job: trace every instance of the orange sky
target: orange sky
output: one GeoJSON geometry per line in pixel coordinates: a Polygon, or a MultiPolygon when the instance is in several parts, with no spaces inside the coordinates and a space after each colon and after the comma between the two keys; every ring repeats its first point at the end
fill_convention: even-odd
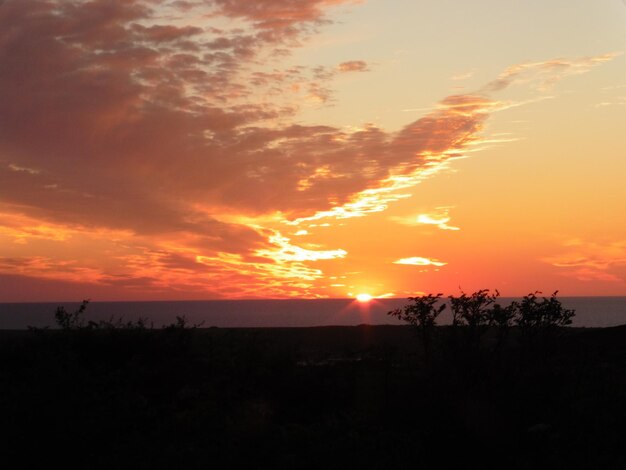
{"type": "Polygon", "coordinates": [[[5,0],[0,7],[0,301],[178,299],[391,296],[496,288],[506,297],[559,289],[561,295],[626,295],[626,140],[626,7],[621,0],[528,2],[502,2],[301,0],[114,1],[106,0],[5,0]]]}

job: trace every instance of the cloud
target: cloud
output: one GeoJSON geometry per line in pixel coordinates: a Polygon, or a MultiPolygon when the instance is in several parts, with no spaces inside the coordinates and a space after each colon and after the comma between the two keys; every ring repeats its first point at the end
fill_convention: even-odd
{"type": "MultiPolygon", "coordinates": [[[[6,2],[0,21],[13,27],[4,29],[1,51],[0,96],[4,107],[0,111],[0,149],[9,153],[19,148],[19,162],[10,168],[42,168],[40,178],[17,178],[3,174],[2,199],[11,203],[37,207],[41,215],[118,226],[130,225],[133,230],[145,231],[167,219],[173,225],[189,227],[188,200],[205,199],[221,207],[237,207],[244,212],[262,212],[279,199],[267,189],[278,180],[287,192],[296,192],[299,183],[324,165],[313,146],[320,145],[323,159],[336,160],[368,143],[365,133],[350,136],[353,145],[329,144],[345,136],[340,130],[318,126],[277,128],[262,123],[292,114],[293,106],[276,106],[253,99],[260,89],[248,86],[246,68],[277,44],[284,45],[281,38],[260,34],[271,26],[264,21],[279,14],[292,25],[322,21],[322,9],[335,2],[266,2],[252,7],[250,2],[217,2],[218,13],[261,21],[250,33],[206,31],[193,26],[143,25],[137,22],[157,22],[156,13],[140,2],[92,2],[86,3],[32,1],[6,2]],[[144,184],[147,180],[159,180],[159,192],[144,184]],[[300,162],[290,158],[291,152],[302,152],[300,162]],[[249,192],[239,189],[249,184],[249,192]]],[[[274,86],[305,80],[302,69],[292,68],[276,72],[252,71],[254,85],[272,92],[274,86]]],[[[305,92],[321,101],[328,101],[331,92],[318,82],[331,78],[318,69],[305,92]]],[[[312,207],[320,203],[329,181],[324,177],[293,204],[301,207],[303,198],[309,200],[312,207]]],[[[354,177],[341,168],[335,185],[354,177]]],[[[346,198],[355,189],[348,186],[340,197],[346,198]]],[[[337,163],[330,162],[329,171],[339,170],[337,163]]],[[[274,204],[275,209],[291,209],[274,204]]],[[[357,186],[367,185],[364,178],[357,186]]]]}
{"type": "Polygon", "coordinates": [[[284,28],[311,22],[315,23],[323,21],[325,9],[330,6],[357,2],[353,0],[272,0],[260,2],[251,2],[243,0],[214,0],[218,13],[227,16],[244,18],[253,21],[257,27],[268,29],[284,28]]]}
{"type": "Polygon", "coordinates": [[[484,92],[493,92],[500,91],[514,84],[524,83],[528,83],[541,90],[545,90],[550,88],[556,83],[567,76],[580,74],[588,72],[592,68],[612,60],[621,54],[617,53],[608,53],[603,55],[571,59],[556,59],[538,62],[531,62],[513,65],[500,74],[500,76],[486,85],[483,89],[484,92]]]}
{"type": "Polygon", "coordinates": [[[35,169],[24,167],[19,166],[14,164],[9,164],[8,167],[10,170],[18,172],[24,172],[33,175],[39,174],[40,172],[41,171],[35,169]]]}
{"type": "Polygon", "coordinates": [[[616,275],[603,271],[599,271],[594,269],[586,268],[579,268],[565,273],[566,276],[576,279],[576,280],[588,282],[591,281],[614,282],[623,282],[623,279],[616,275]]]}
{"type": "Polygon", "coordinates": [[[440,267],[446,265],[447,263],[439,261],[435,259],[431,259],[422,257],[408,257],[410,258],[405,258],[397,260],[392,263],[397,264],[405,265],[424,266],[435,266],[440,267]]]}
{"type": "Polygon", "coordinates": [[[611,101],[603,101],[595,105],[594,107],[598,108],[612,106],[625,106],[626,104],[626,96],[622,96],[620,97],[614,97],[616,98],[609,100],[611,101]]]}
{"type": "MultiPolygon", "coordinates": [[[[321,178],[315,184],[309,185],[303,195],[310,201],[316,190],[323,190],[319,198],[315,198],[317,206],[332,205],[329,209],[318,211],[312,215],[292,218],[289,223],[298,224],[329,218],[343,219],[364,216],[370,213],[385,211],[389,204],[409,196],[404,191],[415,186],[425,179],[448,167],[450,162],[463,156],[469,146],[481,141],[480,133],[491,108],[495,107],[495,102],[485,96],[465,95],[453,95],[444,99],[434,111],[406,126],[397,133],[390,134],[372,125],[351,134],[336,133],[318,145],[318,159],[324,156],[325,147],[329,147],[328,156],[333,158],[324,161],[329,178],[321,178]],[[327,197],[329,192],[333,197],[330,201],[327,197]]],[[[297,197],[291,201],[299,201],[297,197]]]]}
{"type": "Polygon", "coordinates": [[[612,281],[624,280],[618,271],[626,265],[626,241],[620,240],[606,243],[590,242],[576,239],[566,241],[563,245],[567,249],[563,253],[543,258],[543,261],[563,270],[566,275],[584,281],[598,280],[603,281],[612,281]]]}
{"type": "Polygon", "coordinates": [[[369,70],[367,62],[360,60],[354,60],[343,62],[338,65],[338,71],[342,73],[347,72],[363,72],[369,70]]]}
{"type": "Polygon", "coordinates": [[[96,281],[102,277],[102,272],[97,268],[81,266],[70,260],[64,260],[60,261],[48,257],[40,256],[26,256],[13,258],[7,257],[0,257],[0,270],[15,275],[30,276],[67,281],[80,282],[85,280],[96,281]]]}
{"type": "Polygon", "coordinates": [[[390,220],[400,224],[412,226],[427,225],[433,225],[442,230],[458,231],[461,228],[453,226],[447,224],[451,219],[448,213],[450,208],[444,207],[439,207],[436,211],[429,213],[421,213],[413,216],[397,217],[391,217],[390,220]]]}
{"type": "Polygon", "coordinates": [[[277,248],[269,249],[258,249],[255,254],[259,256],[268,258],[280,264],[286,261],[297,261],[295,262],[326,260],[345,257],[347,252],[341,249],[329,250],[311,250],[290,244],[290,239],[281,235],[278,231],[269,237],[269,241],[277,248]]]}
{"type": "MultiPolygon", "coordinates": [[[[312,67],[289,64],[285,57],[328,22],[328,9],[351,1],[313,0],[271,0],[260,2],[233,0],[172,2],[91,0],[5,0],[0,9],[0,191],[2,256],[18,264],[3,264],[4,273],[19,268],[24,276],[47,278],[58,272],[66,280],[90,280],[95,284],[184,292],[206,292],[208,296],[316,295],[312,283],[323,274],[308,264],[328,262],[347,256],[343,248],[297,245],[279,233],[284,224],[318,224],[321,219],[359,217],[384,210],[393,202],[408,196],[408,189],[440,171],[482,141],[481,132],[489,115],[504,105],[485,91],[449,96],[422,117],[393,132],[369,123],[351,131],[332,126],[298,124],[297,114],[311,97],[321,103],[332,102],[332,82],[341,71],[366,71],[365,61],[347,61],[336,67],[312,67]]],[[[542,77],[565,74],[563,66],[526,65],[522,70],[505,72],[491,91],[521,80],[531,69],[546,70],[542,77]]],[[[583,71],[606,59],[591,59],[565,69],[583,71]]]]}
{"type": "Polygon", "coordinates": [[[461,81],[466,80],[474,76],[475,72],[476,71],[471,71],[464,73],[453,76],[450,79],[454,81],[461,81]]]}
{"type": "Polygon", "coordinates": [[[443,217],[437,214],[419,214],[416,219],[418,224],[434,225],[443,230],[453,230],[451,231],[461,230],[457,227],[451,226],[446,223],[450,221],[450,217],[445,216],[443,217]]]}

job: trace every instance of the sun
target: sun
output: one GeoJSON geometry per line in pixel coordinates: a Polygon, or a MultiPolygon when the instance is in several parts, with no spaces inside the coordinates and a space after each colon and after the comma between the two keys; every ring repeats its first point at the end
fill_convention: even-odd
{"type": "Polygon", "coordinates": [[[369,302],[373,297],[369,294],[366,293],[356,294],[356,300],[360,302],[369,302]]]}

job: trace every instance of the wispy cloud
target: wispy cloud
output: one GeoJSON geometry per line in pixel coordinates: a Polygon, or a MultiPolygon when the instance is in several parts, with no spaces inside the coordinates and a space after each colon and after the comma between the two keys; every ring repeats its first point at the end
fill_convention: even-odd
{"type": "Polygon", "coordinates": [[[543,258],[543,261],[548,263],[557,268],[563,269],[566,275],[585,281],[595,280],[606,281],[616,281],[625,280],[615,270],[626,266],[626,241],[622,240],[607,243],[589,242],[578,239],[572,239],[563,243],[565,251],[559,254],[543,258]]]}
{"type": "Polygon", "coordinates": [[[11,170],[17,172],[24,172],[33,175],[39,174],[40,172],[39,170],[31,168],[21,166],[14,164],[9,164],[8,167],[11,170]]]}
{"type": "Polygon", "coordinates": [[[328,260],[338,258],[342,258],[346,256],[347,252],[343,249],[327,250],[313,250],[294,245],[290,243],[290,239],[277,232],[269,237],[269,242],[273,244],[276,248],[266,249],[260,249],[255,252],[257,256],[265,257],[278,263],[283,263],[293,261],[299,262],[308,261],[328,260]]]}
{"type": "Polygon", "coordinates": [[[439,261],[435,259],[431,259],[422,257],[410,257],[408,258],[404,258],[397,260],[392,263],[397,264],[405,265],[424,266],[433,266],[440,267],[446,265],[447,263],[439,261]]]}
{"type": "Polygon", "coordinates": [[[461,81],[466,80],[474,76],[475,72],[476,71],[471,71],[467,72],[452,76],[450,79],[454,81],[461,81]]]}
{"type": "Polygon", "coordinates": [[[367,62],[360,60],[353,60],[349,61],[343,62],[338,65],[338,71],[343,73],[348,72],[363,72],[369,70],[367,62]]]}
{"type": "Polygon", "coordinates": [[[595,105],[596,108],[599,108],[613,106],[625,106],[626,104],[626,96],[619,96],[621,97],[616,97],[610,100],[600,102],[595,105]]]}
{"type": "Polygon", "coordinates": [[[584,268],[584,267],[568,271],[563,274],[566,276],[581,281],[592,281],[615,282],[623,282],[623,279],[616,275],[603,271],[590,268],[584,268]]]}
{"type": "Polygon", "coordinates": [[[537,62],[531,62],[513,65],[500,74],[500,76],[486,85],[483,89],[486,92],[491,92],[500,91],[512,85],[517,84],[525,83],[535,87],[541,90],[545,90],[550,88],[559,81],[568,76],[572,75],[576,75],[588,72],[592,68],[612,60],[622,54],[620,53],[608,53],[603,55],[586,57],[575,59],[555,59],[537,62]]]}
{"type": "Polygon", "coordinates": [[[435,211],[427,213],[421,213],[411,216],[397,217],[399,216],[390,217],[390,220],[400,224],[413,226],[426,225],[432,225],[442,230],[448,230],[457,231],[461,229],[455,226],[449,225],[451,218],[449,215],[449,207],[438,207],[435,211]]]}

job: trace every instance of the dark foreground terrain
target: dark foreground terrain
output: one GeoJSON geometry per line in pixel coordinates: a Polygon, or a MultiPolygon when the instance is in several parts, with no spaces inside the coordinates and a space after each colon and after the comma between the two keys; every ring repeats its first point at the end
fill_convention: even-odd
{"type": "Polygon", "coordinates": [[[55,462],[66,467],[101,468],[475,468],[530,469],[544,463],[555,469],[626,469],[626,327],[599,329],[565,329],[549,341],[522,341],[513,330],[505,346],[496,343],[490,330],[475,344],[451,327],[436,327],[428,355],[409,326],[380,326],[248,329],[193,329],[181,323],[161,330],[139,327],[0,332],[0,386],[1,458],[7,468],[35,468],[55,462]]]}

